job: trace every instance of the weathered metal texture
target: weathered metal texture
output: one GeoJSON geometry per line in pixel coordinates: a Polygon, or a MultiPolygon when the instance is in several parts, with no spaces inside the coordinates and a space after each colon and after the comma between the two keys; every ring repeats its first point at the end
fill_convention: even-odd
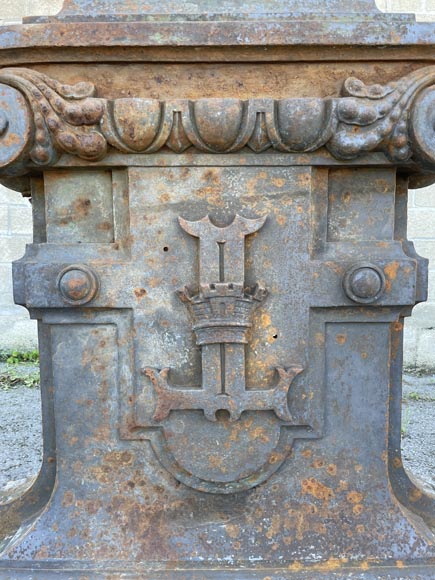
{"type": "Polygon", "coordinates": [[[49,31],[69,31],[35,67],[0,69],[0,165],[2,182],[32,196],[35,239],[14,267],[15,300],[39,320],[44,428],[44,463],[37,482],[25,495],[0,507],[0,580],[100,579],[375,579],[430,580],[435,578],[435,500],[410,479],[400,460],[401,361],[403,321],[416,303],[426,299],[427,263],[406,239],[407,189],[435,179],[434,102],[435,70],[432,56],[415,45],[406,57],[367,50],[385,44],[387,25],[398,48],[423,30],[408,17],[380,17],[371,1],[347,2],[277,2],[193,2],[183,6],[169,2],[112,2],[109,15],[104,2],[68,1],[59,17],[24,25],[13,40],[5,28],[0,61],[8,61],[7,48],[16,43],[15,64],[26,63],[25,49],[49,31]],[[348,61],[341,63],[313,46],[336,39],[348,61]],[[73,37],[88,64],[77,67],[66,48],[73,37]],[[304,45],[313,30],[316,11],[325,22],[322,35],[304,45]],[[119,44],[136,48],[119,53],[119,44]],[[376,23],[379,36],[369,37],[376,23]]]}
{"type": "Polygon", "coordinates": [[[270,149],[294,154],[313,152],[325,147],[337,160],[351,160],[370,152],[382,151],[392,162],[417,164],[415,171],[435,168],[434,133],[426,130],[426,122],[433,117],[435,67],[427,67],[414,72],[396,82],[369,86],[355,78],[348,78],[343,86],[343,97],[320,99],[252,99],[245,101],[230,98],[162,101],[150,99],[125,98],[111,101],[94,97],[96,88],[91,84],[82,82],[72,86],[62,84],[40,73],[27,69],[3,69],[0,73],[0,81],[6,85],[3,90],[17,99],[21,122],[17,132],[5,114],[2,139],[16,135],[16,142],[3,161],[4,175],[28,174],[29,165],[48,166],[56,162],[63,152],[85,160],[98,161],[107,155],[109,146],[124,153],[155,153],[166,147],[176,153],[181,153],[192,147],[208,153],[234,153],[247,147],[258,154],[270,149]],[[23,94],[27,100],[30,111],[23,111],[23,94]],[[33,134],[28,130],[31,122],[36,126],[33,134]]]}
{"type": "Polygon", "coordinates": [[[416,23],[413,15],[386,15],[379,12],[372,1],[342,2],[338,0],[306,1],[268,0],[264,2],[251,0],[215,1],[164,2],[140,0],[78,0],[65,3],[64,8],[57,17],[27,17],[23,26],[4,26],[0,32],[0,64],[56,63],[137,62],[157,63],[180,62],[198,63],[211,62],[290,62],[313,61],[381,61],[401,59],[410,62],[433,61],[432,47],[435,41],[433,26],[428,23],[416,23]]]}

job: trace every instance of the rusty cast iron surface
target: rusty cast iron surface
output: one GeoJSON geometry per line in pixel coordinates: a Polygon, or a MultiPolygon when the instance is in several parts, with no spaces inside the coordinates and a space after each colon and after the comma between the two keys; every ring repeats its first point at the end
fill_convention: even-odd
{"type": "Polygon", "coordinates": [[[381,16],[371,0],[352,2],[246,2],[67,1],[58,17],[30,17],[23,26],[0,29],[0,104],[0,179],[33,199],[34,241],[14,266],[14,297],[39,323],[45,459],[37,481],[25,494],[0,506],[0,580],[236,579],[241,580],[431,580],[435,579],[435,498],[421,489],[404,470],[399,456],[403,320],[427,295],[427,261],[416,253],[406,234],[407,189],[433,182],[435,171],[435,27],[416,24],[411,16],[381,16]]]}

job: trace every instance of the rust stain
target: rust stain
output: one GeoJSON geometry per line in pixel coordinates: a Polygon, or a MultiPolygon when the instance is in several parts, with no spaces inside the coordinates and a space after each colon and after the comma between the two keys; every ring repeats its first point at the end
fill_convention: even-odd
{"type": "Polygon", "coordinates": [[[240,526],[235,524],[227,524],[225,527],[226,532],[228,536],[234,539],[238,537],[240,534],[240,526]]]}
{"type": "Polygon", "coordinates": [[[390,263],[384,267],[384,271],[387,277],[388,277],[390,281],[394,281],[397,277],[397,274],[400,267],[400,263],[396,261],[390,263]]]}
{"type": "Polygon", "coordinates": [[[86,198],[78,198],[74,204],[74,207],[75,211],[79,216],[86,217],[88,216],[91,208],[92,203],[90,199],[86,198]]]}
{"type": "Polygon", "coordinates": [[[358,505],[354,505],[354,506],[352,509],[353,513],[357,516],[361,515],[363,513],[364,509],[364,507],[360,504],[356,504],[358,505]]]}
{"type": "Polygon", "coordinates": [[[149,283],[150,287],[154,289],[154,288],[158,287],[161,283],[162,282],[161,278],[157,278],[153,277],[151,279],[150,277],[149,283]]]}
{"type": "Polygon", "coordinates": [[[209,465],[213,468],[220,468],[222,472],[225,472],[225,468],[224,465],[223,458],[218,456],[210,456],[208,459],[209,465]]]}
{"type": "Polygon", "coordinates": [[[217,171],[219,170],[213,168],[209,168],[204,172],[203,177],[204,180],[211,182],[216,185],[219,185],[221,182],[220,171],[217,171]]]}
{"type": "Polygon", "coordinates": [[[134,462],[134,456],[132,452],[126,451],[115,451],[107,453],[103,456],[103,460],[105,463],[115,467],[122,470],[123,466],[130,465],[134,462]]]}
{"type": "Polygon", "coordinates": [[[107,222],[103,222],[97,225],[97,230],[102,231],[111,231],[112,229],[112,224],[113,223],[105,221],[107,222]]]}
{"type": "Polygon", "coordinates": [[[279,535],[280,531],[281,518],[279,514],[274,514],[272,517],[270,526],[266,533],[266,538],[271,539],[279,535]]]}
{"type": "Polygon", "coordinates": [[[262,427],[256,427],[252,432],[252,439],[257,440],[257,439],[261,441],[263,443],[267,443],[270,441],[270,437],[268,437],[266,432],[264,428],[262,427]]]}
{"type": "Polygon", "coordinates": [[[272,182],[276,187],[281,188],[284,186],[286,182],[285,179],[279,178],[274,178],[273,177],[272,182]]]}
{"type": "Polygon", "coordinates": [[[309,564],[305,566],[303,563],[298,561],[294,562],[287,567],[288,570],[294,572],[308,571],[317,572],[332,572],[343,568],[349,562],[349,558],[338,558],[332,557],[322,562],[314,564],[309,564]]]}
{"type": "Polygon", "coordinates": [[[260,318],[260,325],[266,328],[270,326],[271,326],[272,323],[270,314],[266,312],[263,312],[260,318]]]}
{"type": "Polygon", "coordinates": [[[348,482],[344,480],[340,480],[339,483],[337,490],[338,491],[347,491],[349,487],[349,486],[348,482]]]}
{"type": "Polygon", "coordinates": [[[311,495],[317,499],[321,500],[326,503],[333,499],[335,496],[333,490],[312,477],[311,478],[303,480],[301,484],[302,493],[311,495]]]}
{"type": "Polygon", "coordinates": [[[63,496],[62,505],[65,507],[69,507],[75,504],[75,497],[73,492],[71,491],[66,491],[63,496]]]}
{"type": "Polygon", "coordinates": [[[353,504],[357,504],[362,502],[363,498],[363,494],[362,494],[359,492],[353,491],[348,493],[346,498],[349,503],[353,504]]]}
{"type": "Polygon", "coordinates": [[[147,292],[145,288],[135,288],[134,291],[136,298],[140,299],[144,298],[147,294],[147,292]]]}
{"type": "Polygon", "coordinates": [[[298,572],[303,570],[304,569],[304,565],[300,562],[297,562],[297,561],[290,564],[287,566],[288,570],[291,571],[298,572]]]}
{"type": "Polygon", "coordinates": [[[334,464],[329,464],[326,470],[327,470],[328,474],[332,475],[330,476],[335,476],[337,473],[337,466],[334,464]]]}
{"type": "Polygon", "coordinates": [[[418,501],[422,498],[423,494],[421,490],[417,488],[414,487],[410,490],[409,495],[409,500],[413,503],[418,501]]]}
{"type": "Polygon", "coordinates": [[[341,568],[343,564],[343,560],[342,560],[335,558],[330,558],[323,566],[324,569],[328,571],[332,571],[337,570],[341,568]]]}

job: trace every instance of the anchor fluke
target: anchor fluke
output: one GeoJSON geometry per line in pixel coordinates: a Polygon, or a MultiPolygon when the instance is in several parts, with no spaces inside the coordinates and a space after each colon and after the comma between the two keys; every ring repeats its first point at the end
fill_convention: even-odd
{"type": "Polygon", "coordinates": [[[238,392],[233,396],[229,394],[211,394],[204,388],[189,389],[170,384],[168,380],[169,368],[160,370],[146,367],[143,372],[152,381],[157,398],[156,408],[153,417],[153,421],[160,422],[166,420],[172,410],[202,410],[206,418],[213,422],[217,420],[216,416],[219,411],[228,411],[230,423],[240,419],[241,414],[245,411],[274,411],[279,420],[289,423],[293,421],[288,405],[288,392],[295,377],[303,371],[302,367],[294,365],[287,369],[280,367],[276,368],[279,379],[277,385],[270,389],[252,389],[238,392]]]}

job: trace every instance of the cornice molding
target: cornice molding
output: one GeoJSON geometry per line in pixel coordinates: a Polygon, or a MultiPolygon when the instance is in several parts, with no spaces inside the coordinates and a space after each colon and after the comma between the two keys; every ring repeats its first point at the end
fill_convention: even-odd
{"type": "Polygon", "coordinates": [[[33,70],[12,67],[0,70],[0,172],[3,177],[21,175],[54,165],[62,154],[69,154],[91,162],[103,159],[111,147],[126,154],[151,154],[165,148],[179,154],[190,148],[212,154],[230,154],[247,148],[259,154],[269,149],[292,154],[310,153],[325,147],[336,160],[349,161],[372,152],[383,152],[391,162],[399,167],[414,162],[423,172],[435,172],[435,67],[425,67],[387,85],[376,84],[368,86],[356,78],[348,78],[344,83],[341,96],[335,98],[249,99],[220,98],[191,100],[181,99],[165,101],[132,98],[109,100],[96,97],[96,89],[90,82],[69,86],[33,70]]]}

